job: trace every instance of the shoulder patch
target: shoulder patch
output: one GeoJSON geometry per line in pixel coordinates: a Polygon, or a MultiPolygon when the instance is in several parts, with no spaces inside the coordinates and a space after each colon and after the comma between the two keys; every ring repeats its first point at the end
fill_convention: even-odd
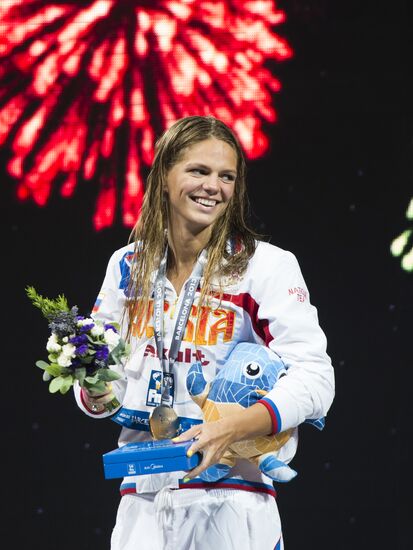
{"type": "Polygon", "coordinates": [[[121,274],[121,279],[119,283],[119,289],[123,289],[125,294],[129,284],[131,267],[135,255],[134,252],[127,251],[122,257],[119,263],[119,266],[121,274]]]}
{"type": "Polygon", "coordinates": [[[308,298],[308,294],[307,290],[306,290],[301,287],[293,287],[288,289],[288,294],[291,295],[295,295],[298,302],[305,302],[308,298]]]}
{"type": "Polygon", "coordinates": [[[104,298],[105,294],[102,292],[101,291],[98,295],[94,305],[92,309],[93,314],[94,313],[98,312],[102,301],[104,298]]]}

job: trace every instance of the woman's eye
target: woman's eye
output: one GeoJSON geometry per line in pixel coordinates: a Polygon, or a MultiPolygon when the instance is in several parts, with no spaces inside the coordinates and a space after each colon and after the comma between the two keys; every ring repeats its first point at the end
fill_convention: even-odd
{"type": "Polygon", "coordinates": [[[205,175],[206,173],[206,171],[202,169],[198,168],[194,168],[190,170],[190,172],[198,175],[205,175]]]}
{"type": "Polygon", "coordinates": [[[223,180],[227,182],[231,182],[235,181],[235,176],[231,174],[224,174],[222,177],[223,180]]]}

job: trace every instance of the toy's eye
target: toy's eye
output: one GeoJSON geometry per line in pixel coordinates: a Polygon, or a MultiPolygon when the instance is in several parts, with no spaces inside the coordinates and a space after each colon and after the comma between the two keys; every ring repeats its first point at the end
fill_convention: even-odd
{"type": "Polygon", "coordinates": [[[260,376],[261,371],[261,367],[258,363],[253,361],[244,366],[244,373],[247,377],[252,378],[256,378],[260,376]]]}

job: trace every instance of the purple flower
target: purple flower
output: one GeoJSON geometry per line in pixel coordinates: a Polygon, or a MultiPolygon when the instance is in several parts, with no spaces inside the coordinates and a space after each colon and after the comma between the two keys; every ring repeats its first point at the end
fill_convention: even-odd
{"type": "Polygon", "coordinates": [[[107,330],[111,329],[116,333],[118,333],[118,331],[116,327],[114,325],[110,324],[105,324],[104,326],[105,330],[107,330]]]}
{"type": "Polygon", "coordinates": [[[88,376],[93,375],[94,375],[96,369],[95,365],[91,364],[89,365],[84,365],[86,369],[86,373],[88,376]]]}
{"type": "Polygon", "coordinates": [[[104,345],[106,346],[100,346],[98,350],[96,352],[95,356],[97,360],[101,360],[105,361],[108,357],[109,353],[108,346],[104,345]]]}
{"type": "Polygon", "coordinates": [[[85,344],[83,344],[78,347],[77,346],[76,352],[75,352],[77,356],[81,356],[86,355],[88,351],[88,346],[85,344]]]}
{"type": "Polygon", "coordinates": [[[88,341],[86,334],[80,334],[69,339],[69,342],[75,345],[86,344],[88,341]]]}
{"type": "Polygon", "coordinates": [[[94,323],[89,323],[91,324],[81,326],[79,330],[80,333],[82,334],[90,331],[95,325],[94,323]]]}

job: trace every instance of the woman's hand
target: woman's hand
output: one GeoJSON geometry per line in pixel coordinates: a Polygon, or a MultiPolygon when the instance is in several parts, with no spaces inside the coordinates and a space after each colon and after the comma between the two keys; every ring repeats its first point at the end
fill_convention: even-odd
{"type": "Polygon", "coordinates": [[[269,435],[273,432],[273,428],[271,416],[264,404],[257,403],[249,407],[241,410],[236,414],[222,418],[216,421],[195,425],[172,440],[175,443],[196,439],[188,450],[187,455],[191,456],[197,452],[202,452],[203,457],[201,463],[187,474],[184,481],[188,481],[194,478],[207,468],[218,463],[230,445],[235,442],[251,439],[258,436],[269,435]]]}
{"type": "Polygon", "coordinates": [[[196,439],[188,450],[187,455],[189,457],[193,456],[196,452],[202,452],[202,460],[200,464],[186,475],[184,481],[188,481],[196,477],[203,471],[214,464],[218,463],[230,445],[236,440],[235,431],[233,428],[233,417],[229,417],[213,422],[195,425],[172,440],[176,443],[196,439]]]}
{"type": "Polygon", "coordinates": [[[112,386],[110,383],[106,383],[107,391],[103,393],[98,394],[89,391],[85,388],[81,388],[84,405],[92,412],[97,414],[102,413],[106,410],[106,404],[110,403],[113,399],[115,397],[112,391],[112,386]]]}

